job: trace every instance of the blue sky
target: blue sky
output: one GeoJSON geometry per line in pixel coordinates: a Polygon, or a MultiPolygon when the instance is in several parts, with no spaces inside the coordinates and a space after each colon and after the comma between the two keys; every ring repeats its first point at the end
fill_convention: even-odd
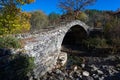
{"type": "MultiPolygon", "coordinates": [[[[23,11],[31,12],[29,11],[41,10],[45,13],[48,14],[52,12],[61,13],[60,9],[57,7],[59,0],[35,0],[35,2],[31,4],[23,6],[22,10],[23,8],[23,11]]],[[[113,10],[114,11],[118,9],[119,7],[120,9],[120,0],[97,0],[97,2],[93,5],[88,6],[87,9],[91,9],[106,10],[113,10]]]]}

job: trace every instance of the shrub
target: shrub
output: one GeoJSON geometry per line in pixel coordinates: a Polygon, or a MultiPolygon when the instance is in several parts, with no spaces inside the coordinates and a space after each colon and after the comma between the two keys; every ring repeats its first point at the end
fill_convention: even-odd
{"type": "Polygon", "coordinates": [[[85,62],[85,58],[80,57],[76,56],[72,56],[70,55],[69,54],[68,59],[70,62],[69,66],[70,65],[79,65],[80,66],[82,62],[83,64],[85,62]]]}
{"type": "Polygon", "coordinates": [[[21,46],[21,45],[18,39],[14,37],[10,36],[3,36],[5,37],[0,37],[0,48],[20,48],[21,46]]]}
{"type": "Polygon", "coordinates": [[[49,22],[47,15],[41,11],[35,11],[31,13],[31,17],[30,21],[31,25],[31,31],[35,30],[39,30],[43,28],[47,28],[45,27],[48,26],[48,22],[49,22]]]}
{"type": "Polygon", "coordinates": [[[103,48],[108,47],[107,40],[103,38],[104,39],[98,38],[88,38],[87,40],[83,40],[83,44],[89,48],[103,48]]]}
{"type": "Polygon", "coordinates": [[[1,62],[5,64],[2,64],[0,63],[1,64],[0,67],[0,76],[0,80],[28,80],[28,77],[30,77],[33,69],[34,67],[34,58],[32,57],[27,56],[29,55],[18,54],[14,54],[16,55],[12,55],[6,58],[7,61],[10,61],[7,63],[3,62],[5,61],[1,62]],[[1,66],[5,66],[3,67],[1,67],[1,66]]]}
{"type": "Polygon", "coordinates": [[[53,12],[48,15],[49,21],[49,25],[59,24],[58,23],[60,18],[60,14],[54,13],[56,12],[53,12]]]}
{"type": "Polygon", "coordinates": [[[30,27],[30,23],[29,21],[31,16],[30,14],[26,12],[22,12],[21,9],[23,5],[32,3],[33,2],[35,1],[33,0],[3,0],[5,1],[0,1],[0,35],[9,34],[14,34],[24,32],[29,31],[30,27]]]}
{"type": "Polygon", "coordinates": [[[76,17],[76,19],[80,20],[84,22],[87,22],[88,20],[88,16],[84,13],[83,12],[79,13],[76,17]]]}

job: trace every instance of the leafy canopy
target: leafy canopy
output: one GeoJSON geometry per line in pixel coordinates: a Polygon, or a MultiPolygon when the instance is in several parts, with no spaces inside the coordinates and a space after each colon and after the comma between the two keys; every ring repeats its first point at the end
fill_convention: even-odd
{"type": "Polygon", "coordinates": [[[30,25],[29,20],[31,15],[30,14],[25,12],[21,12],[21,6],[27,4],[28,4],[34,1],[35,0],[0,0],[0,13],[1,11],[0,16],[0,35],[6,34],[10,34],[22,32],[28,31],[30,29],[30,25]]]}
{"type": "Polygon", "coordinates": [[[38,30],[42,28],[46,28],[47,25],[48,27],[48,18],[46,14],[41,11],[37,10],[39,11],[35,11],[31,13],[31,17],[30,21],[31,25],[31,30],[38,30]]]}

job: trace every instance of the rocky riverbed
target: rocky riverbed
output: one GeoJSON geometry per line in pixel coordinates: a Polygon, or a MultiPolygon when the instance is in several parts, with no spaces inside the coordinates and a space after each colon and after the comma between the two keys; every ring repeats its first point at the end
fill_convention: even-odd
{"type": "Polygon", "coordinates": [[[42,80],[120,80],[120,55],[111,55],[102,57],[98,56],[92,57],[94,56],[82,56],[68,55],[68,60],[65,66],[61,67],[60,66],[60,61],[58,65],[59,67],[56,68],[51,71],[47,72],[44,76],[39,79],[42,80]]]}

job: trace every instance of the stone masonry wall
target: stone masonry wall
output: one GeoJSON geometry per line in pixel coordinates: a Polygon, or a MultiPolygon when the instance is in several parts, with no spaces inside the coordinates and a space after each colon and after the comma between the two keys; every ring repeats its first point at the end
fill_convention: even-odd
{"type": "Polygon", "coordinates": [[[79,25],[84,28],[87,33],[89,33],[89,27],[85,24],[83,22],[76,20],[78,21],[73,21],[69,23],[67,23],[63,25],[61,25],[53,30],[45,32],[39,33],[33,35],[31,34],[27,34],[29,35],[25,38],[28,39],[26,38],[30,39],[29,38],[32,40],[26,40],[25,47],[23,48],[27,51],[26,53],[31,56],[34,57],[35,57],[35,62],[36,66],[34,70],[34,77],[37,78],[41,76],[49,70],[52,70],[50,69],[54,68],[55,65],[59,55],[61,47],[62,42],[65,35],[68,30],[72,27],[76,25],[79,25]]]}

